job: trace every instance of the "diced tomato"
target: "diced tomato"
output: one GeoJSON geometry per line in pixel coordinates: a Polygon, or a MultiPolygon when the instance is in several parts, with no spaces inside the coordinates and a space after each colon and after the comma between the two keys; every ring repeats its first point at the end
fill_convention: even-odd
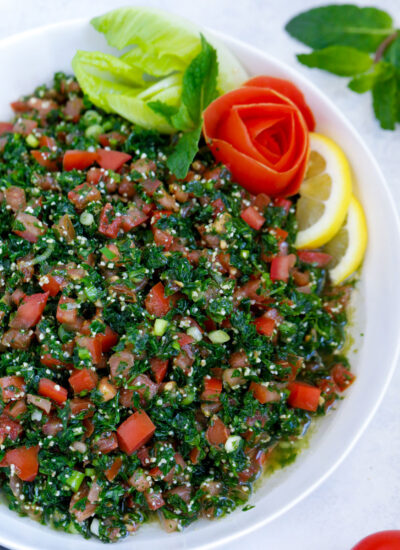
{"type": "Polygon", "coordinates": [[[127,162],[132,159],[132,155],[118,151],[102,149],[97,149],[97,162],[101,168],[108,170],[117,171],[127,162]]]}
{"type": "Polygon", "coordinates": [[[39,382],[38,393],[43,396],[51,399],[60,405],[64,404],[67,399],[68,395],[68,391],[63,387],[49,379],[45,378],[41,378],[39,382]]]}
{"type": "Polygon", "coordinates": [[[56,146],[56,142],[54,138],[45,135],[41,135],[39,139],[39,143],[40,147],[46,147],[50,149],[54,149],[56,146]]]}
{"type": "Polygon", "coordinates": [[[161,180],[155,179],[147,179],[142,182],[142,186],[146,194],[151,197],[162,184],[161,180]]]}
{"type": "Polygon", "coordinates": [[[91,356],[93,364],[97,365],[101,361],[102,357],[102,340],[96,337],[81,336],[76,339],[76,342],[79,347],[84,348],[88,350],[91,356]]]}
{"type": "Polygon", "coordinates": [[[113,432],[107,435],[103,434],[93,445],[96,450],[103,454],[107,454],[117,449],[118,447],[118,441],[115,432],[113,432]]]}
{"type": "Polygon", "coordinates": [[[286,240],[286,239],[288,236],[288,232],[285,230],[281,228],[277,227],[273,227],[269,229],[269,233],[273,235],[279,243],[281,243],[286,240]]]}
{"type": "Polygon", "coordinates": [[[328,254],[322,252],[310,250],[300,250],[296,252],[298,257],[304,263],[316,265],[316,266],[321,268],[327,266],[330,262],[332,260],[332,256],[328,254]]]}
{"type": "Polygon", "coordinates": [[[73,330],[78,330],[82,324],[82,322],[78,317],[78,304],[75,299],[69,298],[65,296],[61,296],[58,305],[56,314],[56,318],[59,323],[67,325],[69,327],[73,330]]]}
{"type": "Polygon", "coordinates": [[[135,207],[131,207],[126,214],[122,216],[122,228],[126,233],[135,227],[147,221],[148,217],[143,211],[135,207]]]}
{"type": "Polygon", "coordinates": [[[74,205],[77,210],[82,210],[88,205],[92,202],[99,201],[101,197],[101,193],[95,186],[86,182],[79,185],[70,191],[69,191],[67,196],[70,201],[74,205]]]}
{"type": "Polygon", "coordinates": [[[8,437],[13,441],[17,440],[20,434],[22,433],[23,429],[20,423],[16,421],[11,419],[7,414],[2,413],[0,416],[0,444],[2,444],[4,440],[8,437]]]}
{"type": "Polygon", "coordinates": [[[20,376],[11,375],[11,376],[0,377],[0,382],[1,396],[4,402],[18,399],[23,396],[26,389],[24,378],[20,376]]]}
{"type": "Polygon", "coordinates": [[[5,189],[4,194],[7,205],[15,212],[26,209],[26,196],[25,191],[20,187],[16,186],[12,186],[5,189]]]}
{"type": "Polygon", "coordinates": [[[355,379],[355,375],[352,373],[341,364],[336,364],[333,368],[331,372],[332,377],[334,381],[337,385],[340,391],[343,391],[349,387],[353,383],[355,379]]]}
{"type": "Polygon", "coordinates": [[[54,276],[49,273],[38,282],[44,291],[48,292],[51,297],[55,297],[60,291],[65,284],[64,278],[60,275],[54,275],[54,276]]]}
{"type": "Polygon", "coordinates": [[[4,458],[0,463],[0,467],[6,467],[12,465],[15,467],[15,472],[20,479],[24,481],[33,481],[37,474],[39,465],[38,458],[39,446],[32,447],[28,448],[24,446],[7,451],[4,458]]]}
{"type": "Polygon", "coordinates": [[[193,337],[185,333],[177,333],[178,337],[178,342],[179,344],[182,349],[189,345],[193,344],[195,340],[194,339],[193,337]]]}
{"type": "Polygon", "coordinates": [[[293,382],[289,384],[288,389],[290,390],[290,394],[288,400],[288,404],[292,407],[310,411],[315,412],[318,408],[321,391],[320,389],[301,382],[293,382]]]}
{"type": "Polygon", "coordinates": [[[283,208],[287,213],[288,213],[292,205],[292,201],[291,200],[280,197],[278,197],[274,199],[274,206],[283,208]]]}
{"type": "Polygon", "coordinates": [[[13,128],[13,132],[16,133],[26,136],[32,133],[32,132],[38,125],[37,121],[29,119],[18,119],[16,123],[14,124],[13,128]]]}
{"type": "Polygon", "coordinates": [[[68,380],[70,385],[75,393],[77,394],[83,391],[90,391],[97,386],[98,378],[97,373],[91,369],[83,368],[85,369],[75,369],[75,370],[68,380]]]}
{"type": "Polygon", "coordinates": [[[104,171],[99,168],[93,167],[88,170],[88,171],[86,175],[86,181],[91,184],[96,185],[98,184],[104,175],[104,171]]]}
{"type": "Polygon", "coordinates": [[[53,357],[52,357],[50,353],[46,353],[42,355],[41,354],[40,361],[43,365],[50,367],[48,368],[53,368],[59,366],[64,366],[68,367],[69,366],[73,366],[73,363],[69,363],[58,359],[53,357]]]}
{"type": "Polygon", "coordinates": [[[116,238],[121,227],[122,221],[122,216],[114,216],[114,210],[113,206],[108,202],[103,208],[100,215],[99,227],[98,229],[100,233],[107,237],[112,238],[116,238]]]}
{"type": "MultiPolygon", "coordinates": [[[[144,492],[145,491],[151,487],[151,482],[147,478],[147,471],[146,473],[141,469],[137,469],[130,478],[129,477],[128,483],[132,486],[138,491],[140,492],[144,492]]],[[[151,471],[149,472],[151,476],[151,471]]]]}
{"type": "Polygon", "coordinates": [[[13,128],[13,124],[11,123],[4,122],[0,122],[0,136],[2,136],[4,134],[12,132],[13,128]]]}
{"type": "Polygon", "coordinates": [[[64,114],[67,119],[71,120],[75,123],[79,121],[81,112],[84,108],[83,98],[78,97],[74,97],[68,100],[63,110],[64,114]]]}
{"type": "Polygon", "coordinates": [[[165,502],[163,498],[161,493],[157,492],[147,492],[147,490],[144,494],[147,504],[150,510],[154,511],[159,509],[160,508],[165,505],[165,502]]]}
{"type": "Polygon", "coordinates": [[[290,360],[291,361],[282,360],[278,360],[277,359],[276,364],[281,366],[288,370],[291,369],[286,378],[286,381],[291,382],[295,379],[297,375],[299,370],[303,367],[303,359],[300,357],[293,356],[290,360]]]}
{"type": "Polygon", "coordinates": [[[110,132],[105,134],[101,134],[98,139],[99,143],[104,147],[109,147],[113,141],[119,144],[121,144],[125,142],[127,138],[127,137],[119,132],[115,131],[110,132]]]}
{"type": "Polygon", "coordinates": [[[25,298],[26,294],[19,288],[17,288],[12,294],[11,296],[11,300],[14,305],[19,306],[23,299],[25,298]]]}
{"type": "Polygon", "coordinates": [[[160,384],[163,380],[167,372],[168,366],[168,360],[164,360],[157,358],[152,358],[150,361],[150,366],[156,383],[160,384]]]}
{"type": "Polygon", "coordinates": [[[337,397],[337,393],[340,391],[338,387],[331,377],[326,379],[323,379],[316,382],[317,385],[323,395],[324,399],[323,405],[325,410],[329,409],[329,408],[335,401],[337,397]]]}
{"type": "Polygon", "coordinates": [[[19,306],[17,311],[10,323],[10,327],[17,329],[28,329],[34,326],[39,322],[48,299],[49,293],[45,292],[46,293],[39,293],[27,296],[23,300],[22,304],[19,306]]]}
{"type": "Polygon", "coordinates": [[[89,489],[86,483],[83,483],[79,489],[78,492],[74,493],[70,501],[69,510],[70,514],[75,516],[75,518],[78,522],[82,522],[86,520],[95,514],[96,508],[98,504],[97,502],[90,502],[88,496],[89,498],[89,489]],[[83,502],[84,505],[77,505],[78,502],[83,502]]]}
{"type": "Polygon", "coordinates": [[[152,227],[153,237],[156,244],[158,246],[165,248],[165,250],[169,250],[173,244],[174,240],[173,236],[168,233],[165,231],[161,230],[156,227],[152,227]]]}
{"type": "Polygon", "coordinates": [[[270,276],[272,281],[279,281],[287,282],[289,278],[289,272],[290,268],[294,266],[296,260],[296,256],[294,254],[290,254],[286,256],[278,256],[274,258],[271,263],[270,276]]]}
{"type": "Polygon", "coordinates": [[[109,352],[118,342],[119,338],[118,334],[112,330],[109,326],[106,326],[104,333],[97,333],[95,339],[100,342],[102,352],[105,353],[109,352]]]}
{"type": "Polygon", "coordinates": [[[253,395],[261,404],[265,404],[271,402],[280,401],[280,397],[279,393],[275,391],[271,391],[265,386],[261,384],[255,382],[251,382],[249,389],[253,394],[253,395]]]}
{"type": "Polygon", "coordinates": [[[57,171],[58,169],[58,164],[57,160],[51,158],[52,153],[50,152],[45,152],[36,150],[32,150],[31,153],[34,158],[38,163],[40,165],[44,167],[49,171],[57,171]]]}
{"type": "Polygon", "coordinates": [[[150,315],[156,316],[157,318],[164,317],[171,310],[170,298],[165,295],[164,287],[162,283],[158,282],[150,291],[145,300],[145,305],[146,309],[150,315]]]}
{"type": "Polygon", "coordinates": [[[269,337],[272,336],[275,326],[275,320],[267,317],[262,316],[254,320],[254,322],[255,326],[258,333],[269,337]]]}
{"type": "Polygon", "coordinates": [[[264,193],[259,193],[255,198],[253,204],[260,212],[263,212],[265,208],[269,207],[268,206],[271,202],[271,198],[267,195],[264,193]]]}
{"type": "Polygon", "coordinates": [[[194,465],[198,463],[199,455],[200,455],[200,451],[198,448],[194,448],[190,451],[189,456],[190,460],[194,465]]]}
{"type": "Polygon", "coordinates": [[[5,407],[4,412],[10,417],[14,419],[15,419],[26,412],[27,411],[27,407],[25,399],[21,398],[16,401],[11,402],[5,407]]]}
{"type": "Polygon", "coordinates": [[[217,447],[225,444],[230,434],[229,430],[218,416],[214,416],[211,421],[211,423],[206,432],[206,438],[210,445],[217,447]]]}
{"type": "Polygon", "coordinates": [[[25,229],[13,229],[13,232],[29,242],[36,243],[39,237],[45,234],[47,227],[36,217],[30,214],[23,212],[19,212],[16,217],[14,221],[18,224],[17,228],[21,224],[25,229]]]}
{"type": "Polygon", "coordinates": [[[150,457],[148,448],[144,446],[141,446],[137,451],[137,456],[141,463],[143,467],[148,467],[150,463],[150,457]]]}
{"type": "Polygon", "coordinates": [[[117,457],[109,468],[104,471],[104,474],[109,482],[113,481],[118,474],[122,466],[123,462],[122,458],[121,457],[117,457]]]}
{"type": "Polygon", "coordinates": [[[225,209],[225,205],[221,198],[217,198],[217,199],[211,202],[211,206],[213,207],[214,213],[215,214],[223,212],[225,209]]]}
{"type": "Polygon", "coordinates": [[[117,429],[117,433],[120,449],[130,455],[151,439],[156,429],[155,426],[145,411],[137,411],[126,419],[117,429]]]}
{"type": "Polygon", "coordinates": [[[259,213],[254,207],[250,206],[241,212],[241,217],[252,229],[258,230],[262,227],[265,222],[264,216],[259,213]]]}
{"type": "Polygon", "coordinates": [[[69,400],[69,407],[70,405],[71,415],[75,416],[84,411],[86,412],[85,417],[86,418],[93,416],[95,408],[93,402],[88,398],[80,398],[76,397],[69,400]]]}
{"type": "Polygon", "coordinates": [[[49,419],[43,425],[41,429],[46,436],[50,436],[48,435],[54,436],[61,431],[62,431],[63,427],[62,421],[56,416],[50,415],[49,419]]]}
{"type": "Polygon", "coordinates": [[[222,380],[215,378],[204,378],[204,389],[200,397],[201,401],[215,402],[219,402],[219,397],[222,391],[222,380]]]}
{"type": "Polygon", "coordinates": [[[78,150],[68,150],[64,153],[63,162],[63,169],[66,171],[70,171],[74,169],[79,170],[84,170],[96,162],[97,158],[97,153],[93,152],[78,150]]]}
{"type": "Polygon", "coordinates": [[[120,402],[124,407],[131,408],[133,407],[133,403],[132,399],[134,394],[139,395],[141,403],[144,405],[156,395],[158,387],[146,374],[140,374],[130,381],[129,386],[133,389],[121,389],[120,402]]]}
{"type": "Polygon", "coordinates": [[[17,100],[18,101],[11,102],[10,105],[14,112],[19,113],[29,112],[30,109],[31,111],[31,107],[29,106],[27,101],[17,100]]]}

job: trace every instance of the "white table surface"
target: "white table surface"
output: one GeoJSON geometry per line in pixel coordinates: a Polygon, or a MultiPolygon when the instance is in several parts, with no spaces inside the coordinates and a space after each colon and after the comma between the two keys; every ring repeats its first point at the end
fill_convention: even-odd
{"type": "MultiPolygon", "coordinates": [[[[320,488],[285,515],[248,537],[229,544],[229,550],[247,549],[290,550],[349,550],[358,540],[375,531],[400,528],[400,369],[397,369],[392,385],[372,422],[348,458],[320,488]]],[[[332,99],[362,135],[382,167],[396,202],[400,207],[400,124],[396,132],[382,131],[373,117],[370,94],[359,96],[346,89],[346,80],[323,72],[302,67],[296,60],[294,54],[306,49],[291,39],[282,28],[290,17],[307,8],[330,2],[320,0],[143,0],[138,4],[161,7],[185,16],[199,23],[232,35],[271,53],[302,72],[332,99]]],[[[128,4],[126,0],[0,0],[0,38],[37,26],[73,18],[100,14],[113,8],[128,4]]],[[[400,0],[372,0],[368,2],[355,2],[361,5],[372,5],[388,10],[400,26],[400,0]]]]}

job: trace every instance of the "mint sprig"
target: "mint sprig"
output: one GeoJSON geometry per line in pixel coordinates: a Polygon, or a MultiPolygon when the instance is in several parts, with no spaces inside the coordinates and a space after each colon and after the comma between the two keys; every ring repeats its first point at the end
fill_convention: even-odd
{"type": "Polygon", "coordinates": [[[352,77],[347,86],[354,92],[361,93],[372,91],[372,103],[375,115],[383,129],[394,130],[397,122],[400,122],[400,32],[394,28],[392,18],[388,13],[373,7],[364,8],[353,5],[329,5],[309,10],[296,16],[288,22],[285,28],[290,35],[313,49],[312,53],[296,55],[299,61],[310,68],[318,68],[340,76],[352,77]]]}
{"type": "Polygon", "coordinates": [[[198,145],[201,134],[202,124],[202,112],[218,95],[217,85],[218,65],[216,50],[209,44],[202,34],[201,37],[201,51],[190,63],[183,76],[182,93],[179,107],[171,106],[159,101],[148,103],[152,110],[161,115],[178,131],[183,132],[173,151],[167,160],[167,167],[180,179],[185,178],[192,162],[198,150],[198,145]]]}

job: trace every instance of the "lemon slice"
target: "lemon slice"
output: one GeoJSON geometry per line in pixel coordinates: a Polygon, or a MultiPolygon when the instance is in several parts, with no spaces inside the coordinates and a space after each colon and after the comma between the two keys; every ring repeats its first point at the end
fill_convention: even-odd
{"type": "Polygon", "coordinates": [[[350,166],[345,155],[338,145],[328,137],[315,133],[310,133],[310,156],[305,178],[299,190],[300,196],[296,206],[296,216],[299,229],[295,243],[297,248],[314,248],[322,246],[332,239],[339,230],[344,221],[350,201],[352,190],[352,182],[350,166]]]}
{"type": "Polygon", "coordinates": [[[367,226],[365,216],[362,208],[358,200],[352,196],[344,224],[334,238],[325,245],[323,250],[334,257],[328,267],[331,280],[334,285],[341,283],[355,271],[361,264],[365,251],[367,243],[367,226]]]}

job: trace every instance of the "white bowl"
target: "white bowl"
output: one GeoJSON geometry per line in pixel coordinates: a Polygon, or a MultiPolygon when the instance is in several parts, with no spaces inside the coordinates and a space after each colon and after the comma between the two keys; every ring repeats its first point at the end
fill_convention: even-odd
{"type": "MultiPolygon", "coordinates": [[[[400,237],[399,224],[392,200],[380,169],[360,137],[330,100],[297,72],[267,54],[229,37],[217,35],[237,56],[251,75],[266,74],[287,78],[295,83],[304,93],[317,121],[317,131],[324,133],[337,141],[348,155],[355,177],[355,191],[362,203],[367,215],[369,230],[369,242],[358,293],[355,299],[355,314],[352,322],[351,333],[355,342],[351,356],[353,369],[358,378],[336,411],[319,422],[308,449],[304,450],[294,464],[269,477],[250,500],[256,507],[245,513],[239,510],[224,519],[212,522],[200,521],[183,532],[168,535],[155,524],[142,527],[134,539],[128,537],[117,546],[122,550],[134,547],[140,550],[160,548],[164,550],[209,549],[243,535],[271,521],[304,498],[331,474],[349,452],[368,424],[382,399],[394,370],[399,353],[400,301],[400,286],[397,281],[400,270],[400,237]]],[[[91,28],[87,20],[78,20],[50,26],[23,33],[0,42],[0,120],[7,120],[11,115],[9,102],[31,91],[40,83],[49,82],[56,71],[71,71],[70,62],[77,49],[106,50],[104,37],[91,28]]],[[[0,543],[12,549],[51,550],[58,548],[65,550],[102,550],[105,546],[95,539],[87,541],[79,536],[56,531],[25,518],[20,518],[1,504],[0,511],[0,543]]]]}

